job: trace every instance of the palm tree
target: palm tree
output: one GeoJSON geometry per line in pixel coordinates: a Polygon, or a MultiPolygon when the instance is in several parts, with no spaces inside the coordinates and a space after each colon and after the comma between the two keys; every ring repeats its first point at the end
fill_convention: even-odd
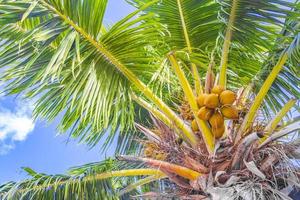
{"type": "Polygon", "coordinates": [[[66,175],[49,175],[38,173],[28,168],[24,169],[32,178],[19,182],[11,182],[0,186],[0,199],[206,199],[288,199],[287,190],[299,184],[299,167],[298,162],[300,141],[295,137],[300,128],[298,100],[300,93],[299,84],[300,30],[300,3],[274,0],[217,0],[127,0],[136,10],[110,27],[102,24],[108,0],[0,0],[0,67],[4,68],[1,76],[7,94],[21,94],[27,98],[36,100],[34,116],[51,121],[58,116],[62,116],[58,129],[61,133],[69,131],[71,137],[93,146],[104,138],[103,149],[111,145],[113,138],[118,137],[116,157],[70,169],[66,175]]]}

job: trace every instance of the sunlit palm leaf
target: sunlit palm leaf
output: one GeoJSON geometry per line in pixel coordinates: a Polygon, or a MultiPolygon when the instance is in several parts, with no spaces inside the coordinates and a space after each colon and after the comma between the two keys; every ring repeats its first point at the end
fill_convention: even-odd
{"type": "Polygon", "coordinates": [[[72,127],[72,137],[79,137],[90,144],[94,144],[102,137],[106,130],[110,130],[109,140],[120,125],[120,130],[127,130],[131,128],[134,114],[130,96],[130,85],[124,77],[112,65],[108,58],[104,57],[71,26],[65,22],[65,17],[71,19],[71,23],[75,23],[86,33],[97,40],[120,61],[144,80],[149,80],[156,69],[153,56],[148,48],[157,41],[158,35],[156,24],[139,24],[144,18],[151,18],[151,15],[131,19],[137,12],[130,15],[104,32],[102,28],[102,21],[107,1],[95,1],[73,2],[71,7],[69,1],[40,1],[27,17],[27,21],[37,17],[42,22],[35,26],[23,29],[19,26],[20,15],[25,12],[31,4],[20,1],[1,2],[0,13],[3,20],[11,5],[15,10],[10,14],[9,19],[1,21],[2,25],[1,37],[4,45],[1,51],[1,67],[10,66],[9,70],[2,76],[3,80],[11,81],[7,88],[8,93],[18,93],[23,91],[30,97],[38,97],[37,106],[35,110],[36,116],[42,116],[52,121],[59,113],[64,112],[63,118],[59,128],[64,132],[72,127]],[[49,18],[43,21],[45,15],[49,18]],[[36,13],[41,10],[44,12],[36,13]]]}
{"type": "Polygon", "coordinates": [[[237,4],[233,24],[228,24],[227,29],[232,25],[232,42],[229,57],[229,67],[228,78],[230,83],[240,83],[245,84],[251,81],[253,85],[254,92],[257,93],[263,82],[269,74],[279,57],[284,51],[288,51],[289,57],[288,61],[272,86],[265,101],[265,111],[267,115],[279,110],[291,97],[299,96],[300,92],[299,87],[294,84],[299,81],[298,76],[290,76],[296,71],[297,65],[295,59],[299,53],[299,46],[298,39],[299,30],[296,25],[299,20],[299,12],[295,12],[296,4],[286,1],[237,1],[230,2],[224,1],[220,1],[224,9],[224,13],[221,15],[225,22],[228,22],[228,13],[232,9],[233,2],[237,4]],[[239,55],[237,60],[234,58],[239,55]],[[241,53],[235,54],[236,51],[241,53]]]}
{"type": "Polygon", "coordinates": [[[256,93],[262,84],[260,80],[265,80],[269,74],[276,61],[283,52],[287,52],[289,57],[283,69],[278,76],[274,82],[265,100],[265,108],[266,114],[272,114],[268,110],[273,112],[277,111],[292,97],[297,97],[300,95],[299,82],[299,64],[297,63],[299,59],[300,49],[299,50],[300,45],[299,41],[300,37],[300,30],[298,26],[298,22],[300,18],[300,15],[295,14],[295,15],[290,17],[286,19],[286,23],[288,24],[288,28],[283,28],[280,35],[277,39],[275,44],[273,50],[269,52],[268,57],[264,63],[262,68],[257,75],[252,81],[253,88],[256,93]]]}
{"type": "MultiPolygon", "coordinates": [[[[202,75],[206,72],[206,68],[211,58],[211,54],[216,43],[216,51],[213,58],[217,64],[215,70],[218,71],[218,66],[221,60],[221,51],[227,28],[232,28],[232,35],[229,55],[228,71],[229,87],[237,87],[244,86],[254,81],[258,89],[265,79],[258,78],[257,74],[267,74],[261,71],[274,65],[275,59],[271,64],[269,54],[272,54],[278,43],[278,39],[283,40],[286,45],[290,45],[292,40],[296,36],[299,31],[293,28],[295,23],[299,18],[299,14],[292,9],[296,7],[295,3],[284,1],[245,1],[241,0],[231,1],[227,0],[217,1],[195,1],[191,0],[185,1],[180,1],[185,24],[180,16],[180,8],[177,1],[164,0],[148,8],[145,13],[156,13],[156,19],[166,27],[167,31],[165,38],[169,45],[168,51],[174,50],[187,52],[188,47],[184,32],[184,28],[186,28],[193,51],[189,58],[183,60],[190,60],[195,63],[200,67],[199,71],[202,75]],[[229,16],[232,8],[233,2],[236,2],[234,21],[229,25],[229,16]],[[290,35],[283,34],[283,29],[289,31],[290,35]],[[288,18],[294,22],[284,23],[288,18]]],[[[296,81],[293,76],[291,81],[289,78],[285,83],[280,76],[276,81],[269,95],[274,96],[278,90],[278,85],[286,90],[291,90],[292,97],[299,95],[299,90],[291,85],[296,81]]],[[[146,0],[129,0],[129,2],[138,7],[150,1],[146,0]]],[[[282,74],[289,74],[293,72],[289,66],[283,70],[282,74]]],[[[298,51],[299,45],[292,44],[291,48],[298,51]]],[[[277,102],[276,111],[280,108],[281,103],[277,102]]],[[[285,97],[283,101],[287,101],[285,97]]],[[[294,52],[294,59],[296,54],[294,52]]],[[[296,67],[295,64],[292,68],[296,67]]]]}
{"type": "MultiPolygon", "coordinates": [[[[210,52],[214,47],[221,24],[218,20],[218,13],[219,5],[210,0],[199,1],[193,0],[184,0],[186,1],[178,0],[163,0],[147,9],[146,13],[156,13],[156,20],[161,23],[166,27],[165,38],[169,48],[165,51],[182,51],[189,52],[188,48],[191,48],[193,53],[190,57],[196,59],[195,63],[200,67],[205,67],[200,65],[196,61],[204,56],[205,59],[201,60],[204,65],[209,63],[210,52]],[[199,54],[200,52],[200,56],[196,56],[199,54]]],[[[127,0],[137,7],[138,7],[150,1],[148,0],[127,0]]],[[[199,72],[203,75],[206,71],[199,68],[199,72]]]]}
{"type": "MultiPolygon", "coordinates": [[[[133,167],[137,168],[142,167],[142,165],[126,164],[112,159],[108,159],[101,162],[87,164],[79,167],[75,167],[69,170],[68,175],[47,175],[38,173],[29,168],[23,168],[31,178],[27,180],[17,183],[11,182],[0,186],[0,198],[4,200],[21,199],[50,199],[54,198],[61,199],[116,199],[128,198],[131,195],[135,195],[140,194],[136,189],[126,194],[121,194],[124,196],[119,196],[118,191],[126,188],[128,184],[144,176],[140,176],[118,177],[110,176],[110,172],[115,171],[133,168],[133,167]]],[[[149,191],[149,185],[146,184],[143,188],[143,191],[149,191]]],[[[152,170],[148,172],[141,172],[147,174],[152,170]]]]}

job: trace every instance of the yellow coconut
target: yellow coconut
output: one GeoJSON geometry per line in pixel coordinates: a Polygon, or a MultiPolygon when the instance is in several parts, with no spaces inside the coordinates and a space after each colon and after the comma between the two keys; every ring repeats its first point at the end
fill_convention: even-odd
{"type": "Polygon", "coordinates": [[[208,108],[214,108],[218,107],[219,103],[219,99],[217,94],[208,94],[205,99],[204,102],[205,106],[208,108]]]}
{"type": "Polygon", "coordinates": [[[191,123],[191,127],[194,132],[199,131],[199,128],[196,120],[194,119],[191,123]]]}
{"type": "Polygon", "coordinates": [[[218,85],[216,85],[216,87],[215,85],[211,91],[212,93],[220,95],[225,89],[224,86],[218,85]]]}
{"type": "Polygon", "coordinates": [[[196,101],[197,99],[197,103],[199,107],[205,106],[204,105],[204,101],[207,95],[208,94],[201,94],[197,97],[196,101]]]}
{"type": "Polygon", "coordinates": [[[205,121],[209,120],[213,113],[213,110],[206,107],[202,107],[198,112],[198,117],[202,120],[207,120],[205,121]]]}
{"type": "Polygon", "coordinates": [[[239,116],[238,111],[234,106],[226,106],[221,109],[222,114],[225,118],[232,119],[238,119],[239,116]]]}
{"type": "Polygon", "coordinates": [[[218,112],[215,112],[209,120],[210,125],[214,128],[216,128],[224,126],[224,118],[222,114],[218,112]]]}
{"type": "Polygon", "coordinates": [[[212,132],[215,138],[218,139],[222,137],[225,131],[225,127],[223,123],[223,126],[216,128],[212,128],[212,132]]]}
{"type": "Polygon", "coordinates": [[[221,104],[224,105],[229,105],[233,104],[233,103],[236,99],[236,94],[233,92],[229,90],[226,90],[222,92],[219,97],[220,101],[221,104]]]}

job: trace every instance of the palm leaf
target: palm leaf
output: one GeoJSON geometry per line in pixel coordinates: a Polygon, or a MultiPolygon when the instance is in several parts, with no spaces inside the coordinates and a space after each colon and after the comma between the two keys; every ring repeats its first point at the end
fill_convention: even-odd
{"type": "MultiPolygon", "coordinates": [[[[293,39],[298,38],[297,33],[300,31],[295,29],[300,13],[296,11],[297,3],[270,0],[266,1],[248,1],[236,0],[232,1],[228,0],[216,1],[195,1],[191,0],[185,1],[175,1],[163,0],[147,9],[145,13],[156,13],[156,20],[166,27],[166,33],[164,37],[169,47],[166,51],[183,51],[190,54],[188,57],[184,56],[176,56],[187,62],[191,62],[196,64],[201,75],[203,78],[209,62],[212,58],[216,63],[221,65],[222,55],[222,49],[226,34],[229,30],[231,31],[229,43],[228,59],[224,65],[228,66],[228,83],[229,87],[236,88],[247,85],[252,82],[255,83],[255,91],[256,93],[264,81],[268,73],[275,64],[278,57],[270,58],[273,52],[277,52],[277,57],[281,54],[278,50],[277,44],[282,44],[279,40],[287,47],[291,46],[294,55],[289,58],[294,60],[294,65],[286,67],[282,72],[283,76],[293,73],[297,64],[296,58],[299,46],[296,41],[291,45],[293,39]],[[229,20],[232,8],[234,3],[233,20],[229,20]],[[187,51],[190,45],[192,52],[187,51]],[[283,29],[290,34],[284,33],[283,29]],[[265,74],[263,78],[260,74],[265,74]]],[[[288,80],[283,81],[281,74],[272,87],[268,98],[272,99],[272,102],[267,102],[270,107],[275,103],[276,111],[286,102],[287,98],[280,99],[270,98],[281,89],[291,91],[291,96],[298,96],[299,92],[296,87],[292,87],[293,83],[298,82],[297,77],[293,76],[288,76],[288,80]]],[[[130,3],[137,7],[149,2],[148,0],[129,0],[130,3]]],[[[279,46],[283,51],[284,47],[281,45],[279,46]]],[[[188,75],[193,72],[186,71],[188,75]]],[[[218,72],[220,69],[213,69],[218,72]]],[[[166,56],[164,52],[162,56],[166,56]]]]}
{"type": "MultiPolygon", "coordinates": [[[[142,185],[139,184],[131,187],[128,194],[125,194],[123,189],[128,189],[126,184],[132,183],[135,179],[150,175],[157,176],[162,173],[157,170],[147,169],[139,169],[143,165],[125,164],[122,162],[110,159],[107,159],[101,162],[92,163],[77,167],[71,168],[66,175],[47,175],[36,172],[29,168],[24,168],[24,170],[32,178],[16,183],[11,182],[0,186],[0,198],[4,200],[17,199],[54,199],[52,198],[62,199],[118,199],[126,197],[130,194],[133,195],[141,194],[135,188],[142,185]],[[138,169],[133,170],[126,170],[134,167],[138,169]],[[124,194],[116,194],[120,190],[124,194]]],[[[146,189],[148,185],[142,187],[146,189]]]]}
{"type": "Polygon", "coordinates": [[[1,48],[1,67],[10,66],[9,70],[2,76],[2,80],[9,81],[6,90],[9,94],[23,92],[29,97],[38,99],[36,104],[35,115],[44,117],[50,121],[64,111],[64,114],[59,129],[64,132],[72,128],[71,137],[80,137],[81,140],[93,145],[102,137],[108,129],[110,133],[108,142],[112,140],[114,133],[117,129],[126,130],[132,128],[134,114],[131,99],[129,94],[131,90],[130,85],[124,77],[114,66],[108,58],[99,53],[95,47],[77,32],[82,29],[91,37],[95,38],[123,64],[135,73],[140,75],[142,80],[149,80],[156,67],[153,56],[145,47],[149,46],[158,39],[155,24],[140,24],[141,20],[152,17],[149,15],[138,18],[132,18],[139,12],[134,12],[104,32],[102,26],[102,21],[107,1],[95,1],[73,2],[71,7],[69,1],[40,1],[28,14],[26,21],[39,18],[40,23],[35,26],[20,27],[19,23],[21,14],[26,12],[31,4],[20,1],[10,1],[0,3],[0,13],[2,21],[0,37],[3,42],[3,48],[1,48]],[[78,28],[76,30],[69,24],[76,23],[78,28]],[[9,21],[6,14],[10,10],[9,21]],[[47,15],[47,20],[43,19],[47,15]],[[14,10],[10,11],[11,6],[14,10]]]}

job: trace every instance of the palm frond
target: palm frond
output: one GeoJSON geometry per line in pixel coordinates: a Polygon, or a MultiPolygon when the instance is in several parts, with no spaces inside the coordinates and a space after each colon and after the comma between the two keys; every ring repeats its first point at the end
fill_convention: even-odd
{"type": "Polygon", "coordinates": [[[129,191],[127,187],[128,183],[133,183],[137,178],[141,178],[148,175],[157,177],[159,179],[163,174],[157,170],[151,169],[139,169],[142,165],[125,164],[116,160],[108,159],[101,162],[87,164],[79,167],[75,167],[70,169],[67,175],[47,175],[38,173],[29,168],[23,168],[31,178],[17,183],[11,182],[0,186],[0,198],[4,200],[21,199],[100,199],[122,199],[122,195],[126,195],[123,189],[127,188],[127,193],[133,190],[135,190],[131,195],[135,194],[135,195],[139,194],[135,188],[143,186],[141,185],[132,185],[129,191]],[[123,191],[122,194],[118,194],[118,190],[123,191]],[[135,167],[138,169],[131,170],[131,168],[135,167]]]}
{"type": "MultiPolygon", "coordinates": [[[[155,13],[155,20],[164,25],[165,28],[164,39],[168,46],[168,48],[162,50],[163,55],[171,51],[183,51],[190,54],[188,61],[190,64],[193,57],[193,63],[197,66],[198,70],[201,75],[205,74],[205,68],[201,70],[198,60],[198,54],[205,58],[202,60],[206,66],[209,62],[210,58],[210,53],[214,48],[216,39],[218,38],[218,31],[222,25],[218,20],[218,11],[219,5],[210,0],[199,1],[195,0],[186,0],[184,1],[180,0],[176,1],[168,0],[163,0],[147,9],[143,12],[148,13],[155,13]]],[[[127,1],[137,7],[139,7],[150,1],[148,0],[129,0],[127,1]]]]}
{"type": "MultiPolygon", "coordinates": [[[[228,64],[226,60],[222,65],[225,70],[227,64],[229,68],[228,74],[232,71],[236,73],[240,78],[240,72],[246,71],[249,69],[242,66],[252,64],[254,69],[260,69],[268,51],[271,51],[276,43],[276,39],[280,35],[282,27],[291,28],[284,24],[286,18],[294,13],[291,9],[295,7],[295,4],[284,1],[274,1],[270,0],[266,1],[248,1],[238,0],[230,1],[225,0],[223,1],[218,1],[221,7],[220,12],[220,20],[224,23],[222,36],[232,32],[229,38],[223,37],[225,41],[230,43],[230,46],[227,46],[229,53],[223,50],[222,59],[228,56],[228,64]],[[236,60],[235,58],[238,52],[245,53],[241,60],[236,60]],[[258,60],[259,62],[253,62],[253,60],[258,60]]],[[[241,80],[243,85],[245,80],[241,80]]],[[[220,75],[224,77],[224,74],[220,75]]],[[[256,74],[252,74],[253,77],[256,74]]],[[[229,82],[231,77],[229,76],[229,82]]]]}
{"type": "Polygon", "coordinates": [[[288,28],[284,27],[281,32],[281,35],[276,39],[276,43],[273,48],[268,54],[267,58],[264,62],[261,69],[253,79],[251,83],[254,92],[257,93],[259,88],[262,86],[262,81],[265,80],[271,71],[273,66],[275,66],[276,61],[283,52],[287,52],[288,56],[288,59],[284,67],[278,75],[269,91],[267,96],[264,101],[264,110],[267,115],[271,115],[271,112],[279,111],[284,104],[290,99],[294,97],[298,97],[300,95],[300,91],[299,86],[294,83],[299,83],[299,65],[298,60],[299,52],[299,36],[300,30],[297,25],[300,18],[299,12],[297,12],[291,16],[286,19],[286,23],[288,26],[288,28]]]}
{"type": "MultiPolygon", "coordinates": [[[[179,1],[164,0],[148,8],[145,12],[154,13],[157,15],[157,19],[161,23],[165,25],[169,34],[166,40],[167,40],[171,50],[182,50],[186,48],[191,48],[192,50],[196,50],[201,47],[204,49],[208,46],[213,46],[218,35],[217,33],[219,22],[217,21],[218,9],[218,5],[213,2],[209,0],[199,1],[193,0],[179,1]],[[182,17],[180,13],[180,12],[182,12],[182,17]]],[[[149,1],[147,0],[129,0],[129,2],[138,7],[149,1]]]]}
{"type": "Polygon", "coordinates": [[[155,24],[140,24],[141,21],[152,16],[150,15],[134,18],[138,11],[131,14],[104,32],[102,26],[102,21],[107,1],[74,1],[70,5],[70,1],[41,1],[32,9],[30,13],[26,13],[32,4],[28,1],[15,1],[1,2],[0,6],[1,24],[0,38],[3,45],[1,49],[1,67],[9,66],[8,70],[2,75],[2,79],[9,82],[5,91],[10,94],[24,92],[28,97],[37,99],[35,115],[41,117],[52,120],[61,113],[64,113],[59,128],[62,133],[71,129],[71,137],[78,137],[83,141],[92,145],[96,144],[106,131],[110,132],[107,142],[111,142],[116,130],[128,130],[133,127],[134,111],[130,94],[132,89],[128,81],[115,67],[111,61],[100,53],[85,37],[78,29],[82,30],[90,37],[99,42],[118,59],[118,61],[145,81],[150,80],[152,74],[157,68],[152,53],[146,50],[158,39],[155,24]],[[20,25],[21,16],[27,14],[26,22],[35,19],[41,23],[30,26],[20,25]],[[71,25],[76,24],[77,29],[71,25]]]}
{"type": "MultiPolygon", "coordinates": [[[[229,87],[236,88],[247,85],[252,81],[255,85],[255,92],[258,92],[257,88],[260,88],[268,73],[282,52],[278,52],[278,46],[282,50],[291,45],[289,51],[290,59],[293,64],[286,67],[281,73],[284,78],[279,77],[275,82],[270,91],[267,103],[270,106],[275,105],[275,111],[278,111],[287,100],[286,96],[280,99],[273,98],[276,92],[280,91],[289,90],[292,97],[300,95],[297,87],[292,87],[292,83],[298,82],[297,77],[287,75],[296,72],[297,64],[296,58],[298,54],[297,35],[300,32],[294,28],[299,20],[299,13],[297,9],[298,3],[283,1],[247,1],[239,0],[233,1],[229,0],[213,1],[195,1],[191,0],[185,1],[175,1],[163,0],[144,11],[145,14],[156,13],[155,17],[151,21],[155,20],[162,24],[166,28],[164,38],[169,47],[165,50],[168,52],[172,50],[177,51],[176,56],[188,63],[194,63],[198,66],[198,70],[203,78],[209,63],[213,58],[217,65],[221,64],[223,43],[225,39],[226,31],[231,30],[230,42],[228,55],[228,71],[227,69],[229,87]],[[235,3],[233,15],[235,15],[234,20],[229,21],[233,3],[235,3]],[[272,58],[272,52],[276,52],[277,56],[272,58]],[[192,52],[188,52],[188,46],[192,48],[192,52]],[[177,55],[182,52],[185,52],[182,57],[177,55]],[[296,41],[291,44],[293,39],[296,41]]],[[[127,1],[137,7],[144,5],[149,0],[129,0],[127,1]]],[[[192,80],[190,75],[191,71],[187,70],[190,81],[192,80]]],[[[218,72],[220,69],[213,69],[218,72]]],[[[161,56],[165,56],[164,52],[161,56]]]]}

